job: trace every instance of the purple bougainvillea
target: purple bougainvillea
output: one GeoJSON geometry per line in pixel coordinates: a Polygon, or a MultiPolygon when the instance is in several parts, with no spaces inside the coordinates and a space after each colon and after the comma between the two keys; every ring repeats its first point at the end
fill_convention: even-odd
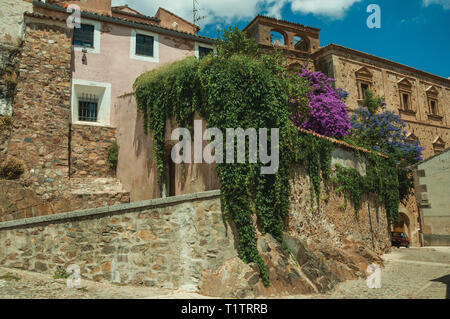
{"type": "MultiPolygon", "coordinates": [[[[335,80],[328,77],[324,74],[320,72],[311,72],[304,68],[301,73],[297,73],[296,76],[308,79],[310,85],[312,89],[308,94],[310,112],[306,113],[299,111],[291,118],[295,126],[308,129],[323,135],[331,137],[341,138],[348,134],[351,128],[350,120],[346,105],[344,102],[349,93],[341,89],[335,90],[331,84],[335,80]]],[[[294,99],[290,102],[294,104],[298,102],[294,99]]]]}

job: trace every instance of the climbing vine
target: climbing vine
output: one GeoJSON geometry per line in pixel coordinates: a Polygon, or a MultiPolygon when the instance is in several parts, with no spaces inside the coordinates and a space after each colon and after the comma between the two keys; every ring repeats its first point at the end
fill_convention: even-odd
{"type": "MultiPolygon", "coordinates": [[[[266,267],[258,251],[253,217],[255,213],[262,232],[270,234],[284,246],[283,237],[284,221],[289,211],[291,190],[289,181],[291,176],[290,171],[292,164],[301,163],[306,166],[311,180],[312,188],[311,194],[320,202],[322,180],[329,181],[331,173],[331,155],[333,146],[331,141],[308,134],[299,132],[291,119],[293,115],[302,116],[299,112],[305,110],[306,117],[311,111],[307,94],[311,89],[309,81],[301,76],[289,76],[277,55],[255,55],[256,47],[246,42],[247,53],[232,54],[233,46],[219,46],[217,51],[226,53],[201,59],[189,58],[143,74],[136,80],[134,87],[137,104],[143,116],[146,131],[151,130],[154,142],[154,154],[157,165],[159,182],[165,170],[166,143],[165,138],[167,121],[173,119],[178,126],[191,129],[195,112],[205,119],[209,128],[217,128],[223,132],[228,128],[279,128],[279,168],[275,175],[261,175],[262,162],[249,163],[248,140],[246,150],[246,160],[244,164],[217,164],[217,172],[221,185],[222,204],[225,212],[235,223],[238,234],[238,248],[242,260],[247,263],[253,262],[258,264],[264,285],[269,285],[269,278],[266,267]]],[[[237,41],[248,41],[239,35],[237,41]]],[[[236,155],[237,149],[235,140],[234,150],[236,155]]],[[[332,104],[340,104],[334,99],[332,104]]],[[[226,142],[223,154],[226,154],[226,142]]]]}
{"type": "Polygon", "coordinates": [[[331,178],[332,183],[338,186],[337,192],[345,194],[345,200],[350,199],[354,206],[356,215],[361,208],[363,195],[373,194],[377,195],[379,204],[384,205],[389,220],[392,222],[397,219],[400,200],[400,194],[396,164],[393,159],[385,158],[372,154],[367,154],[368,163],[365,176],[362,176],[355,168],[346,168],[336,164],[336,174],[331,178]]]}

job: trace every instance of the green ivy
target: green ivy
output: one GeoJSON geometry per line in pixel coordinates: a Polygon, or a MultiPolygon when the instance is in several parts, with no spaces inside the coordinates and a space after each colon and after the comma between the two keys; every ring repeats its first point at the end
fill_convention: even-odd
{"type": "Polygon", "coordinates": [[[378,200],[380,204],[384,205],[389,220],[392,222],[396,220],[398,215],[398,210],[400,202],[400,197],[398,177],[395,161],[371,154],[368,154],[369,164],[367,167],[366,175],[362,176],[355,168],[345,168],[336,164],[336,174],[332,179],[333,184],[337,186],[337,192],[344,194],[346,202],[349,198],[354,205],[356,215],[360,211],[362,204],[362,195],[374,194],[378,196],[378,200]]]}
{"type": "MultiPolygon", "coordinates": [[[[154,145],[154,154],[157,164],[159,181],[165,170],[164,158],[166,145],[165,137],[167,121],[173,119],[181,127],[192,128],[193,118],[195,111],[205,120],[208,127],[215,127],[225,132],[226,128],[280,128],[280,167],[275,175],[260,175],[261,163],[251,164],[247,159],[246,164],[217,164],[217,172],[221,185],[221,194],[224,211],[235,223],[238,234],[238,248],[242,260],[247,263],[256,262],[260,269],[261,277],[265,285],[270,285],[267,269],[257,249],[256,233],[252,216],[256,215],[262,232],[270,234],[284,247],[283,238],[284,222],[289,213],[291,190],[290,186],[291,168],[293,164],[304,164],[307,169],[312,183],[311,204],[315,200],[320,204],[321,188],[321,181],[329,181],[331,173],[331,157],[333,146],[331,141],[308,134],[300,133],[290,121],[289,102],[293,95],[299,100],[304,98],[309,89],[309,84],[301,79],[294,85],[286,81],[287,77],[283,76],[284,69],[278,64],[276,56],[263,55],[259,58],[247,55],[233,55],[229,56],[210,56],[201,60],[189,58],[141,75],[134,84],[135,94],[138,107],[144,117],[145,131],[152,130],[154,145]]],[[[226,143],[224,143],[224,154],[226,154],[226,143]]]]}
{"type": "Polygon", "coordinates": [[[115,142],[109,147],[108,152],[108,162],[111,169],[116,170],[118,162],[119,151],[119,147],[117,143],[115,142]]]}

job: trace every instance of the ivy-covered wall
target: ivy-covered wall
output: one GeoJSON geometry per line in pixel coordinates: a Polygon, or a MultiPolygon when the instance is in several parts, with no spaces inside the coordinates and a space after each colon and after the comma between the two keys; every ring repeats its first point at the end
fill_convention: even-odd
{"type": "MultiPolygon", "coordinates": [[[[390,248],[386,211],[382,206],[377,205],[378,201],[374,198],[362,197],[361,210],[356,214],[352,202],[348,201],[346,206],[343,195],[336,195],[336,189],[327,189],[322,182],[323,199],[318,210],[316,200],[312,203],[310,178],[304,166],[296,166],[290,180],[292,190],[291,195],[288,233],[300,235],[302,239],[340,248],[347,237],[363,242],[368,247],[382,253],[390,248]]],[[[138,113],[134,95],[130,94],[121,97],[117,108],[118,112],[119,126],[117,133],[120,150],[119,155],[118,176],[125,187],[131,194],[132,201],[152,199],[160,197],[153,151],[152,132],[144,133],[142,126],[142,118],[138,113]]],[[[186,165],[183,178],[181,167],[177,165],[175,180],[177,187],[177,195],[206,191],[220,188],[215,165],[201,164],[186,165]],[[182,189],[179,185],[186,185],[182,189]]],[[[364,155],[358,155],[351,149],[336,145],[332,152],[331,164],[333,168],[337,164],[347,168],[354,168],[362,175],[366,174],[368,162],[364,155]]],[[[166,141],[169,142],[171,130],[169,126],[166,133],[166,141]]]]}

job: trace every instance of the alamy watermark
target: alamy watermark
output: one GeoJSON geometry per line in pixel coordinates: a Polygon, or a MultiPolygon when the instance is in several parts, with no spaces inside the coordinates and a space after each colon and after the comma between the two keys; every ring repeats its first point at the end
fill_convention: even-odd
{"type": "Polygon", "coordinates": [[[266,166],[261,167],[261,174],[268,175],[277,173],[279,168],[279,128],[270,128],[270,137],[268,128],[249,128],[245,130],[241,128],[227,128],[225,132],[217,128],[209,128],[203,133],[203,120],[194,120],[194,128],[193,157],[192,154],[192,140],[190,130],[185,128],[178,128],[174,130],[171,135],[171,140],[179,142],[172,148],[171,155],[172,161],[177,164],[186,163],[194,163],[199,164],[206,163],[210,164],[214,163],[241,164],[245,164],[248,157],[248,163],[255,164],[259,162],[266,166]],[[203,148],[204,141],[210,141],[212,142],[203,148]],[[247,138],[248,140],[248,156],[246,150],[247,138]],[[224,154],[224,141],[226,144],[226,154],[224,154]],[[235,144],[238,146],[235,151],[235,144]]]}
{"type": "Polygon", "coordinates": [[[70,275],[66,280],[67,287],[70,288],[80,289],[81,287],[81,271],[79,266],[74,264],[67,266],[67,271],[70,275]]]}
{"type": "Polygon", "coordinates": [[[366,271],[369,275],[366,281],[367,285],[370,289],[379,289],[382,287],[381,274],[381,269],[379,265],[375,264],[370,264],[372,265],[369,265],[366,271]]]}
{"type": "Polygon", "coordinates": [[[69,4],[66,10],[68,13],[72,13],[67,17],[66,21],[68,28],[72,29],[77,28],[81,28],[81,10],[79,6],[74,4],[69,4]]]}
{"type": "Polygon", "coordinates": [[[379,5],[377,4],[370,4],[367,8],[367,13],[371,13],[367,19],[366,23],[368,28],[371,29],[377,28],[377,29],[381,28],[381,9],[379,5]]]}

